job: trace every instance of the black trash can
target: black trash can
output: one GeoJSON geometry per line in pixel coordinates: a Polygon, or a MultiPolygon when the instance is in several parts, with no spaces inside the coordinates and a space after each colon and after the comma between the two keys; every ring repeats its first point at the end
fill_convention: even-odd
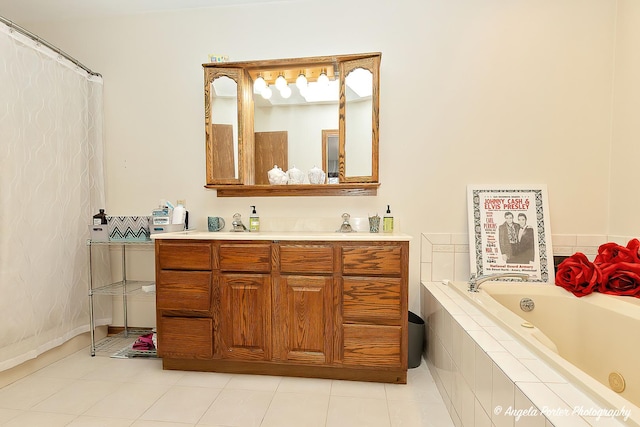
{"type": "Polygon", "coordinates": [[[415,368],[420,366],[422,354],[424,346],[425,326],[425,322],[421,317],[410,311],[408,313],[408,368],[415,368]]]}

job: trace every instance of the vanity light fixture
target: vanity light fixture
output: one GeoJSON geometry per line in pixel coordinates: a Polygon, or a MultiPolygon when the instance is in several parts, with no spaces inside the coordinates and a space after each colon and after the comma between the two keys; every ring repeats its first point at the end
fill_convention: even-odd
{"type": "Polygon", "coordinates": [[[328,85],[329,83],[329,79],[325,68],[324,67],[321,71],[321,72],[317,79],[317,83],[321,85],[328,85]]]}
{"type": "Polygon", "coordinates": [[[280,89],[280,94],[282,98],[287,99],[291,96],[292,92],[291,88],[287,85],[280,89]]]}
{"type": "Polygon", "coordinates": [[[264,79],[260,73],[254,82],[254,92],[258,93],[262,93],[262,92],[266,87],[267,89],[267,85],[264,79]]]}
{"type": "Polygon", "coordinates": [[[281,91],[282,91],[284,87],[287,87],[287,82],[283,74],[281,73],[280,73],[275,82],[275,87],[281,91]]]}
{"type": "Polygon", "coordinates": [[[302,91],[306,88],[308,83],[307,79],[303,70],[301,70],[296,80],[296,85],[298,89],[302,91]]]}
{"type": "Polygon", "coordinates": [[[259,92],[264,99],[270,99],[272,95],[272,91],[270,87],[268,86],[267,86],[259,92]]]}

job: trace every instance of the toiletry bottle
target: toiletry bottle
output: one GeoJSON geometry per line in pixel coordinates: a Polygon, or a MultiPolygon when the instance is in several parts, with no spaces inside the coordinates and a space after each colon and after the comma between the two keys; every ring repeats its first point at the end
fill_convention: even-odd
{"type": "Polygon", "coordinates": [[[99,213],[94,215],[93,218],[93,225],[106,225],[107,223],[107,218],[104,209],[99,209],[99,213]]]}
{"type": "Polygon", "coordinates": [[[255,206],[251,205],[252,211],[250,215],[249,227],[250,231],[259,231],[260,227],[260,222],[259,217],[257,214],[255,206]]]}
{"type": "Polygon", "coordinates": [[[172,217],[172,224],[184,224],[185,209],[183,205],[179,204],[178,205],[174,207],[172,217]]]}
{"type": "Polygon", "coordinates": [[[394,220],[392,215],[391,214],[390,209],[390,205],[387,205],[387,210],[384,217],[383,218],[383,232],[389,233],[393,232],[393,226],[394,226],[393,222],[394,220]]]}

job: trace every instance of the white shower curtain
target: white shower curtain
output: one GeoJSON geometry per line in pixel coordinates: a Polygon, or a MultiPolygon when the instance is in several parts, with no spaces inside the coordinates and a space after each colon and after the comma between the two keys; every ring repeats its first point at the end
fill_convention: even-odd
{"type": "Polygon", "coordinates": [[[99,207],[104,207],[104,186],[102,132],[102,78],[88,73],[56,53],[0,23],[0,371],[13,367],[50,349],[89,329],[88,302],[88,252],[86,244],[90,219],[99,207]]]}

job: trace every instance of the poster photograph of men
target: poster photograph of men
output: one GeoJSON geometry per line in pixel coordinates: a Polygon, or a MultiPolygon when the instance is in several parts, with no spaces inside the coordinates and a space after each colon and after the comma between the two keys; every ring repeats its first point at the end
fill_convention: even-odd
{"type": "Polygon", "coordinates": [[[481,186],[469,186],[468,190],[471,272],[478,275],[511,272],[528,274],[533,281],[548,282],[554,276],[551,245],[546,194],[546,189],[542,186],[523,188],[504,186],[497,187],[481,186]]]}
{"type": "Polygon", "coordinates": [[[534,262],[535,243],[534,230],[531,226],[527,224],[527,218],[526,214],[521,212],[517,214],[517,223],[514,219],[514,214],[507,210],[504,214],[505,222],[499,226],[498,232],[499,236],[499,244],[500,252],[504,261],[511,264],[524,264],[534,262]]]}

